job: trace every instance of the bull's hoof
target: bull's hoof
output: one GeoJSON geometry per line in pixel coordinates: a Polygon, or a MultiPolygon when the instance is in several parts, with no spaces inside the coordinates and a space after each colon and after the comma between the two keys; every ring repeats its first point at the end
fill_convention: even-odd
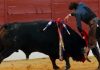
{"type": "Polygon", "coordinates": [[[3,57],[0,57],[0,65],[3,60],[3,57]]]}
{"type": "Polygon", "coordinates": [[[65,70],[70,70],[70,68],[66,68],[65,70]]]}
{"type": "Polygon", "coordinates": [[[70,68],[66,68],[65,70],[70,70],[70,68]]]}
{"type": "Polygon", "coordinates": [[[98,66],[97,70],[100,70],[100,66],[98,66]]]}
{"type": "Polygon", "coordinates": [[[54,70],[58,70],[61,69],[57,66],[53,67],[54,70]]]}
{"type": "Polygon", "coordinates": [[[70,70],[70,66],[66,66],[66,69],[64,70],[70,70]]]}
{"type": "Polygon", "coordinates": [[[3,61],[0,61],[0,65],[1,63],[3,61]]]}

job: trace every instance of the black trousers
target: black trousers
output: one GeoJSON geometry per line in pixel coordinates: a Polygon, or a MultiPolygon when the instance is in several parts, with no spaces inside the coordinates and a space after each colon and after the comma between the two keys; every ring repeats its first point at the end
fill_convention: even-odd
{"type": "Polygon", "coordinates": [[[90,29],[89,28],[89,33],[88,46],[90,48],[94,48],[96,46],[97,38],[96,40],[97,36],[96,38],[97,32],[97,28],[98,26],[96,25],[100,24],[98,21],[100,20],[98,18],[94,18],[90,21],[89,25],[90,29]]]}

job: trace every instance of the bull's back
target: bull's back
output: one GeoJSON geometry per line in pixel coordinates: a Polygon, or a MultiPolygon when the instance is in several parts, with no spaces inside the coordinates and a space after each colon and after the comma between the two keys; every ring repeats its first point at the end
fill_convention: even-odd
{"type": "Polygon", "coordinates": [[[30,37],[32,37],[30,38],[38,42],[47,42],[50,41],[48,42],[56,40],[58,35],[57,33],[57,29],[56,25],[53,25],[48,28],[44,31],[43,32],[43,28],[47,25],[48,21],[36,21],[32,22],[26,23],[21,23],[18,29],[18,34],[23,37],[25,36],[25,38],[30,37]]]}

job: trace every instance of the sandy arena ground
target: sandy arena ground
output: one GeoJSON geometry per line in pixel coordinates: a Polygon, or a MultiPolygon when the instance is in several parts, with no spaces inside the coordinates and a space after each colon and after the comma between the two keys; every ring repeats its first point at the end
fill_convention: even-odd
{"type": "MultiPolygon", "coordinates": [[[[53,70],[50,59],[48,58],[44,58],[40,59],[36,59],[24,60],[8,61],[5,61],[0,64],[0,70],[53,70]]],[[[97,62],[95,58],[93,57],[89,57],[92,62],[88,62],[86,61],[85,63],[79,62],[74,61],[70,59],[71,63],[71,70],[96,70],[97,66],[97,62]]],[[[65,62],[63,61],[61,61],[57,60],[57,64],[61,69],[59,70],[64,70],[64,66],[65,62]]]]}

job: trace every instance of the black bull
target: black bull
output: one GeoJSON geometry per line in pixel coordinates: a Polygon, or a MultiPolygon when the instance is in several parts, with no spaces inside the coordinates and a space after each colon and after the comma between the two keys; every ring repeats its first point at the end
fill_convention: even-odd
{"type": "MultiPolygon", "coordinates": [[[[0,32],[0,62],[4,61],[2,60],[9,56],[14,52],[18,51],[19,49],[23,51],[26,55],[27,59],[28,58],[31,52],[35,52],[36,51],[41,52],[48,55],[50,58],[52,62],[53,66],[54,69],[58,69],[59,68],[56,64],[55,62],[59,57],[59,36],[57,31],[57,27],[56,23],[53,23],[47,30],[43,31],[43,28],[47,25],[48,21],[47,21],[42,20],[42,21],[26,22],[18,23],[6,24],[2,26],[1,25],[0,32]]],[[[70,68],[69,57],[70,55],[74,60],[78,61],[82,61],[82,59],[84,59],[83,49],[85,46],[85,41],[73,30],[67,25],[66,25],[70,33],[70,35],[67,33],[65,29],[62,29],[62,34],[64,42],[65,48],[64,54],[63,55],[64,59],[66,62],[66,69],[69,69],[70,68]]]]}

